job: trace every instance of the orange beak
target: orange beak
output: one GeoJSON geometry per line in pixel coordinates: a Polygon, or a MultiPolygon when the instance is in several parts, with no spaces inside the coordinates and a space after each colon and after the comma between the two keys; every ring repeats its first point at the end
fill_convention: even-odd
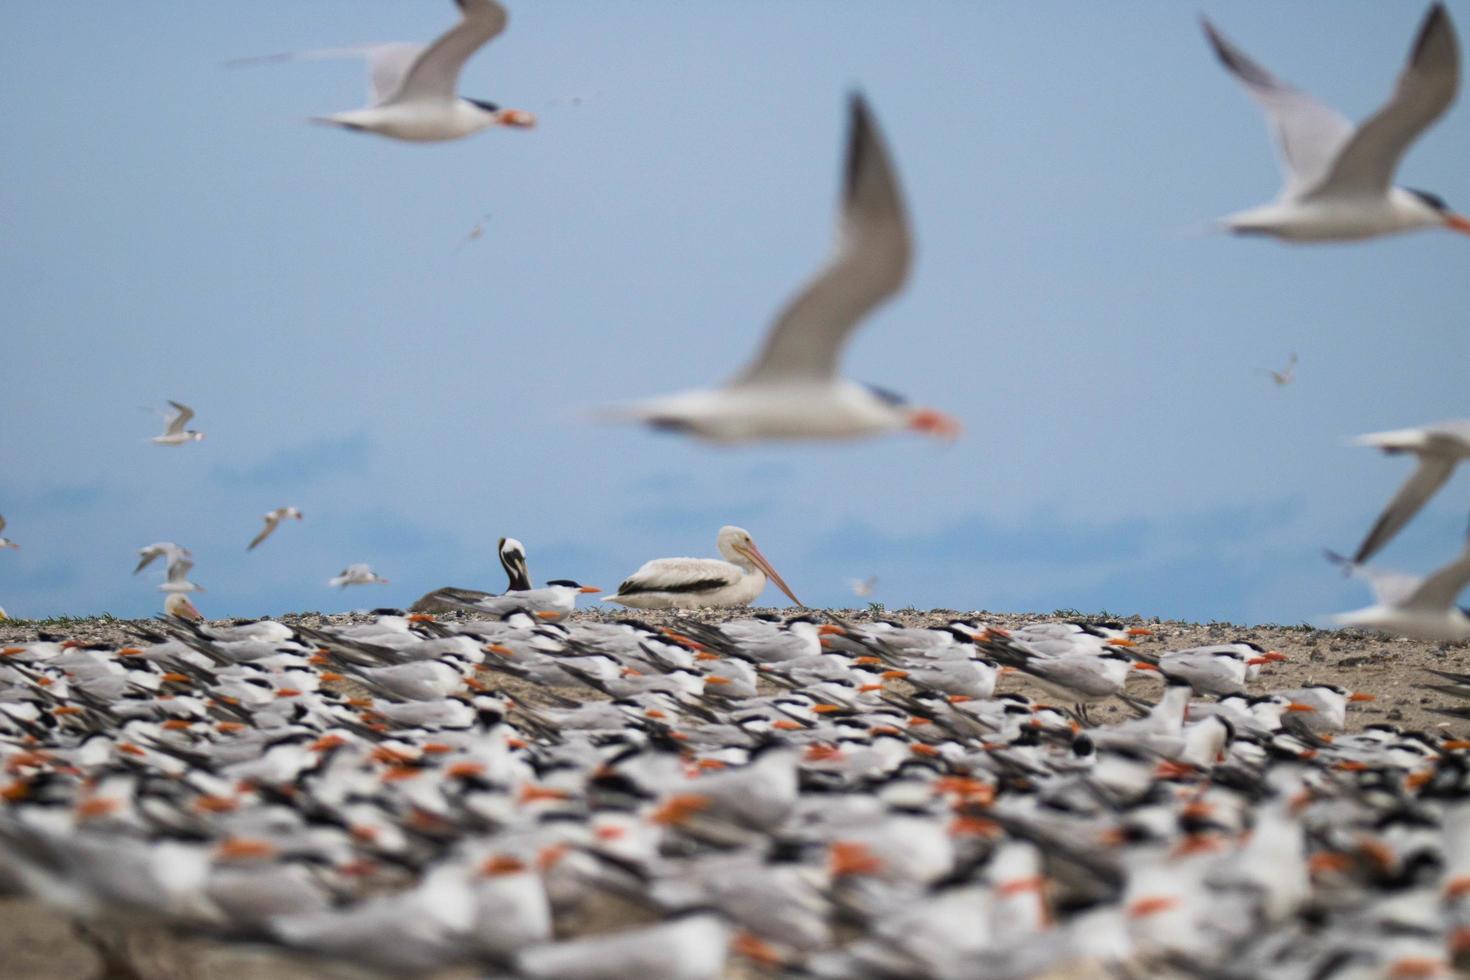
{"type": "Polygon", "coordinates": [[[1376,696],[1374,695],[1362,692],[1354,692],[1347,698],[1351,702],[1368,702],[1376,700],[1376,696]]]}
{"type": "Polygon", "coordinates": [[[1270,650],[1263,655],[1267,661],[1284,661],[1288,659],[1286,655],[1278,651],[1270,650]]]}
{"type": "Polygon", "coordinates": [[[579,591],[584,594],[594,594],[602,592],[600,588],[592,586],[582,586],[579,591]]]}
{"type": "Polygon", "coordinates": [[[1148,636],[1152,635],[1152,631],[1146,628],[1138,627],[1130,627],[1125,632],[1131,636],[1148,636]]]}
{"type": "Polygon", "coordinates": [[[523,128],[530,128],[535,126],[537,121],[534,114],[526,110],[506,109],[500,112],[497,120],[499,124],[523,128]]]}
{"type": "Polygon", "coordinates": [[[804,606],[752,541],[748,546],[738,544],[737,548],[754,562],[776,586],[795,604],[804,608],[804,606]]]}
{"type": "Polygon", "coordinates": [[[1297,702],[1290,702],[1285,706],[1284,711],[1289,712],[1314,712],[1315,708],[1309,705],[1297,702]]]}
{"type": "Polygon", "coordinates": [[[1139,661],[1133,664],[1133,669],[1137,670],[1154,671],[1159,671],[1159,667],[1153,664],[1139,661]]]}
{"type": "Polygon", "coordinates": [[[909,413],[907,424],[909,430],[927,434],[950,441],[957,439],[964,432],[961,423],[954,417],[933,409],[915,409],[909,413]]]}
{"type": "Polygon", "coordinates": [[[1446,216],[1444,223],[1446,227],[1464,234],[1470,234],[1470,220],[1463,216],[1456,214],[1451,214],[1446,216]]]}

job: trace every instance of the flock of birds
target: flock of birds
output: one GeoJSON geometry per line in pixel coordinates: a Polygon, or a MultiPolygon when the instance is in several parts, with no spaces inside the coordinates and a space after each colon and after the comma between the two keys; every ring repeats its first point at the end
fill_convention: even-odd
{"type": "MultiPolygon", "coordinates": [[[[1370,697],[1328,684],[1261,691],[1259,675],[1283,655],[1243,641],[1183,650],[1157,649],[1148,629],[1093,623],[1042,623],[1010,631],[969,619],[930,629],[808,615],[709,622],[570,621],[578,598],[600,590],[566,579],[532,583],[523,545],[507,537],[497,549],[509,582],[502,593],[447,586],[357,625],[208,624],[193,603],[193,554],[170,541],[141,548],[135,574],[162,562],[165,617],[130,628],[132,645],[87,644],[48,634],[0,649],[0,884],[34,894],[85,922],[144,921],[228,939],[269,943],[399,976],[464,964],[519,977],[695,980],[723,976],[737,957],[753,972],[835,978],[1185,975],[1224,978],[1429,978],[1470,968],[1470,740],[1379,724],[1345,735],[1348,706],[1370,697]],[[610,906],[633,926],[617,933],[566,938],[571,923],[610,906]],[[1093,718],[1101,703],[1123,704],[1134,716],[1118,724],[1093,718]],[[996,687],[1011,674],[1039,697],[996,687]]],[[[753,362],[726,385],[618,406],[606,415],[716,442],[859,438],[904,430],[955,439],[957,420],[839,375],[841,349],[868,313],[903,287],[913,257],[910,227],[894,162],[866,99],[851,97],[835,253],[777,317],[753,362]]],[[[1270,74],[1205,21],[1214,53],[1268,114],[1287,176],[1277,201],[1221,219],[1228,231],[1302,242],[1350,240],[1433,227],[1470,232],[1438,196],[1392,185],[1402,153],[1455,99],[1459,47],[1445,6],[1431,5],[1389,101],[1359,126],[1270,74]]],[[[493,126],[532,127],[534,115],[457,95],[461,66],[507,24],[496,0],[456,0],[462,20],[432,44],[320,50],[251,61],[360,55],[369,61],[373,104],[315,121],[403,141],[454,140],[493,126]]],[[[1470,640],[1470,616],[1454,603],[1470,580],[1470,549],[1422,581],[1365,567],[1470,456],[1470,420],[1362,436],[1362,443],[1417,458],[1417,467],[1351,557],[1332,556],[1378,589],[1377,604],[1339,618],[1351,625],[1435,641],[1470,640]]],[[[668,558],[645,563],[602,600],[638,610],[749,606],[772,584],[802,605],[747,531],[728,525],[717,534],[718,559],[668,558]]],[[[199,442],[192,408],[174,401],[159,446],[199,442]]],[[[284,506],[265,514],[251,551],[302,512],[284,506]]],[[[339,587],[388,581],[357,563],[329,581],[339,587]]],[[[1470,702],[1470,676],[1443,672],[1441,690],[1470,702]]],[[[1296,354],[1273,380],[1294,380],[1296,354]]]]}
{"type": "MultiPolygon", "coordinates": [[[[500,549],[511,587],[497,597],[434,591],[412,613],[384,609],[365,622],[336,627],[261,621],[212,626],[174,617],[130,625],[130,645],[85,644],[49,635],[0,649],[0,885],[34,894],[77,919],[110,969],[127,966],[107,927],[145,923],[221,940],[271,945],[397,977],[457,966],[544,980],[710,980],[731,974],[838,978],[973,977],[1451,978],[1470,966],[1470,739],[1379,724],[1344,734],[1348,708],[1372,697],[1324,683],[1268,692],[1256,676],[1284,656],[1243,641],[1169,651],[1145,627],[1048,621],[1008,630],[967,618],[929,629],[804,615],[710,622],[568,621],[572,596],[528,588],[524,549],[508,538],[500,549]],[[1103,724],[1088,712],[1109,699],[1128,708],[1129,720],[1103,724]],[[619,922],[621,929],[582,934],[586,921],[619,922]]],[[[1470,676],[1445,673],[1445,691],[1470,700],[1470,676]]]]}

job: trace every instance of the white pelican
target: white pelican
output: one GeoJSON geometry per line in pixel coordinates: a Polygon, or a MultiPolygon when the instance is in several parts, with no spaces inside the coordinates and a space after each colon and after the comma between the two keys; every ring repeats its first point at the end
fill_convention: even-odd
{"type": "MultiPolygon", "coordinates": [[[[19,544],[0,535],[0,550],[7,548],[20,549],[19,544]]],[[[6,522],[3,516],[0,516],[0,532],[3,532],[6,522]]]]}
{"type": "Polygon", "coordinates": [[[312,121],[375,134],[399,140],[421,142],[459,139],[494,125],[532,127],[536,116],[525,110],[503,109],[489,102],[460,97],[456,91],[463,66],[474,53],[504,30],[508,17],[505,7],[495,0],[455,0],[462,14],[461,21],[431,44],[399,43],[311,51],[236,60],[232,66],[308,58],[359,56],[368,59],[373,103],[368,107],[316,118],[312,121]]]}
{"type": "Polygon", "coordinates": [[[328,585],[334,587],[345,587],[351,585],[378,584],[389,584],[389,580],[380,576],[372,570],[368,564],[358,563],[349,566],[337,575],[328,581],[328,585]]]}
{"type": "Polygon", "coordinates": [[[286,506],[277,508],[263,515],[264,527],[247,546],[247,550],[252,550],[261,543],[275,531],[282,521],[289,519],[302,520],[303,516],[300,510],[293,506],[286,506]]]}
{"type": "Polygon", "coordinates": [[[1375,605],[1332,617],[1340,625],[1357,627],[1391,635],[1438,642],[1454,642],[1470,639],[1470,614],[1455,605],[1456,598],[1470,583],[1470,539],[1459,557],[1426,578],[1362,568],[1355,569],[1356,575],[1367,580],[1374,590],[1377,601],[1375,605]]]}
{"type": "Polygon", "coordinates": [[[1365,562],[1384,546],[1424,505],[1450,477],[1460,461],[1470,459],[1470,420],[1460,420],[1407,429],[1368,434],[1353,440],[1360,445],[1376,446],[1388,454],[1411,452],[1418,457],[1416,469],[1383,511],[1352,558],[1353,563],[1365,562]]]}
{"type": "Polygon", "coordinates": [[[766,439],[828,439],[864,437],[908,429],[948,438],[959,435],[959,423],[938,411],[907,406],[896,395],[841,378],[836,371],[842,347],[868,312],[899,290],[907,276],[911,253],[910,232],[898,183],[882,138],[863,97],[854,94],[850,101],[850,121],[841,216],[835,253],[823,269],[788,306],[772,326],[755,361],[723,388],[696,390],[613,408],[606,415],[611,420],[642,422],[659,429],[683,432],[711,441],[727,443],[766,439]]]}
{"type": "Polygon", "coordinates": [[[616,594],[602,600],[633,608],[654,609],[741,606],[750,605],[764,591],[768,577],[797,606],[803,605],[756,546],[748,531],[728,525],[721,528],[717,537],[717,548],[724,559],[670,558],[650,560],[622,582],[616,594]]]}
{"type": "Polygon", "coordinates": [[[152,443],[169,446],[177,446],[193,441],[204,440],[204,433],[193,430],[186,430],[184,427],[195,414],[194,409],[170,399],[169,404],[175,412],[170,416],[164,433],[151,439],[152,443]]]}
{"type": "Polygon", "coordinates": [[[1470,234],[1470,220],[1451,212],[1443,200],[1434,194],[1392,186],[1393,175],[1404,152],[1453,102],[1458,88],[1458,46],[1448,12],[1441,2],[1430,7],[1390,101],[1357,127],[1339,113],[1273,76],[1227,40],[1206,18],[1202,25],[1217,55],[1265,111],[1280,148],[1286,184],[1276,202],[1227,216],[1221,221],[1232,233],[1269,235],[1289,241],[1346,241],[1436,226],[1470,234]]]}
{"type": "Polygon", "coordinates": [[[203,621],[203,616],[190,600],[186,594],[175,592],[168,595],[164,604],[165,614],[193,622],[203,621]]]}

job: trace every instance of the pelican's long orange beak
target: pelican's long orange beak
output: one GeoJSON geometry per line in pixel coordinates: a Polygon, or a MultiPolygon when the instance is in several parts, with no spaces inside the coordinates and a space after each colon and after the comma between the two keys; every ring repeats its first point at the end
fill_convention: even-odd
{"type": "Polygon", "coordinates": [[[796,605],[805,608],[803,603],[796,597],[792,591],[753,542],[747,546],[737,546],[743,553],[747,555],[784,594],[796,605]]]}
{"type": "Polygon", "coordinates": [[[1464,216],[1456,214],[1450,214],[1445,217],[1444,223],[1446,227],[1464,234],[1470,234],[1470,220],[1464,216]]]}
{"type": "Polygon", "coordinates": [[[499,124],[523,128],[530,128],[535,126],[537,121],[535,115],[529,111],[516,109],[505,109],[500,111],[497,120],[499,124]]]}
{"type": "Polygon", "coordinates": [[[957,439],[963,432],[963,425],[954,417],[933,409],[919,408],[908,413],[907,429],[951,441],[957,439]]]}

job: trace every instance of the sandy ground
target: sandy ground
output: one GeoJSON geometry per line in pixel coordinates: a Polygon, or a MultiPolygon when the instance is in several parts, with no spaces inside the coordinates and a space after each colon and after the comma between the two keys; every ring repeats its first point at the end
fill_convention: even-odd
{"type": "MultiPolygon", "coordinates": [[[[1285,654],[1288,660],[1266,666],[1254,687],[1258,693],[1316,683],[1331,683],[1376,696],[1376,701],[1351,706],[1349,727],[1388,722],[1408,728],[1436,728],[1470,738],[1470,721],[1434,714],[1434,707],[1470,705],[1420,686],[1437,680],[1423,668],[1470,673],[1470,644],[1441,645],[1306,627],[1240,626],[1224,623],[1198,624],[1131,617],[1123,625],[1146,627],[1154,632],[1137,642],[1148,653],[1244,639],[1285,654]]],[[[271,980],[364,976],[349,968],[290,956],[273,949],[224,943],[200,937],[176,937],[154,929],[104,930],[100,948],[120,949],[135,973],[108,968],[97,952],[100,944],[82,939],[67,919],[24,897],[0,898],[0,977],[58,980],[81,977],[271,980]]],[[[86,642],[125,645],[134,639],[126,621],[83,620],[50,627],[22,621],[0,622],[0,645],[35,640],[41,631],[86,642]]],[[[940,625],[956,617],[1004,628],[1059,618],[1032,614],[908,610],[884,612],[882,617],[907,625],[940,625]]],[[[558,924],[558,933],[565,936],[611,931],[641,922],[642,914],[610,906],[558,924]]],[[[361,615],[300,614],[278,617],[285,623],[338,624],[369,618],[361,615]]],[[[1161,688],[1149,672],[1138,671],[1129,692],[1151,701],[1161,688]]],[[[505,693],[533,704],[542,700],[537,689],[505,677],[505,693]]],[[[751,614],[752,610],[680,612],[684,616],[712,623],[751,614]]],[[[1106,704],[1093,712],[1094,721],[1104,724],[1127,717],[1126,707],[1106,704]]],[[[867,610],[833,610],[830,615],[843,622],[862,623],[876,618],[867,610]]],[[[638,612],[637,618],[660,624],[672,621],[672,613],[638,612]]],[[[576,613],[577,621],[620,618],[600,610],[576,613]]],[[[557,690],[562,695],[588,699],[601,696],[582,688],[557,690]]],[[[1037,694],[1018,681],[1006,679],[1001,687],[1037,694]]],[[[444,979],[476,975],[459,971],[438,975],[444,979]]],[[[737,965],[731,977],[748,975],[737,965]]]]}

